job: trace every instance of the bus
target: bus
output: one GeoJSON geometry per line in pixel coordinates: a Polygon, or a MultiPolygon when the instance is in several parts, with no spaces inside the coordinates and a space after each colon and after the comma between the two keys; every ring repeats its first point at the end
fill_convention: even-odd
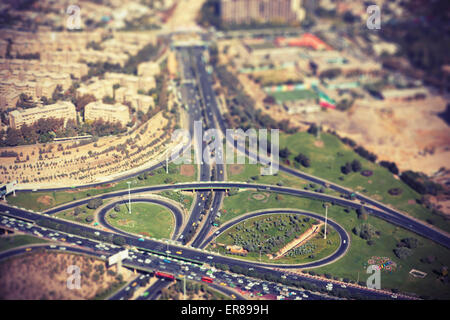
{"type": "Polygon", "coordinates": [[[156,270],[155,275],[156,277],[166,279],[173,281],[175,280],[175,277],[173,275],[157,271],[156,270]]]}
{"type": "Polygon", "coordinates": [[[201,278],[202,279],[200,280],[208,283],[212,283],[213,281],[213,279],[209,277],[204,276],[201,278]]]}

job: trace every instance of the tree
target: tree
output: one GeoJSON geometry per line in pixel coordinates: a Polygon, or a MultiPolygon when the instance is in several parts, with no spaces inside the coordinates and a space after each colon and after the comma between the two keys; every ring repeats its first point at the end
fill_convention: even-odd
{"type": "Polygon", "coordinates": [[[412,255],[414,251],[406,247],[400,247],[393,250],[396,256],[401,259],[403,260],[412,255]]]}
{"type": "Polygon", "coordinates": [[[95,198],[97,199],[92,199],[88,201],[87,207],[90,209],[96,209],[102,205],[103,204],[103,200],[100,198],[95,198]]]}
{"type": "Polygon", "coordinates": [[[359,172],[362,168],[361,164],[356,158],[351,164],[352,170],[355,172],[359,172]]]}
{"type": "Polygon", "coordinates": [[[346,162],[344,166],[341,167],[341,172],[344,174],[349,174],[352,170],[352,166],[350,162],[346,162]]]}
{"type": "Polygon", "coordinates": [[[368,214],[366,210],[363,206],[359,206],[361,207],[357,209],[357,211],[358,219],[365,220],[369,219],[368,218],[368,214]]]}
{"type": "Polygon", "coordinates": [[[295,161],[299,163],[305,167],[310,167],[310,159],[305,155],[301,153],[299,153],[294,159],[295,161]]]}
{"type": "Polygon", "coordinates": [[[84,111],[85,106],[88,104],[97,100],[92,94],[84,94],[84,95],[76,99],[75,103],[76,109],[77,112],[84,111]]]}
{"type": "Polygon", "coordinates": [[[7,146],[16,146],[24,143],[24,140],[21,134],[20,130],[15,129],[13,128],[9,128],[7,132],[6,138],[5,142],[7,146]]]}
{"type": "Polygon", "coordinates": [[[126,240],[121,236],[118,236],[116,234],[113,238],[113,244],[120,246],[122,246],[126,244],[126,240]]]}
{"type": "Polygon", "coordinates": [[[313,123],[309,128],[307,132],[310,134],[315,135],[317,135],[320,129],[317,125],[313,123]]]}
{"type": "Polygon", "coordinates": [[[290,155],[291,154],[290,150],[286,147],[282,149],[281,149],[279,153],[279,156],[284,159],[287,159],[290,155]]]}

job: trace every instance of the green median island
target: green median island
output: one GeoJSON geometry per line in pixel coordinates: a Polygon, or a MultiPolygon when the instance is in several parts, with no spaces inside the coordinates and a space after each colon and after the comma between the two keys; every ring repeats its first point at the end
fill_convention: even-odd
{"type": "Polygon", "coordinates": [[[166,208],[157,204],[133,202],[131,205],[131,215],[129,212],[128,204],[122,204],[116,206],[106,214],[106,221],[112,226],[126,232],[160,239],[162,238],[169,239],[174,229],[175,221],[172,213],[166,208]]]}
{"type": "Polygon", "coordinates": [[[14,235],[10,236],[0,237],[0,252],[12,249],[18,247],[27,245],[38,244],[43,244],[48,243],[48,241],[43,239],[27,235],[14,235]]]}
{"type": "Polygon", "coordinates": [[[241,222],[227,230],[217,238],[210,246],[211,249],[220,253],[233,256],[247,260],[269,263],[290,264],[298,264],[309,263],[327,257],[336,251],[340,245],[340,237],[336,231],[328,225],[327,228],[327,238],[324,237],[324,224],[318,220],[301,214],[268,214],[248,219],[241,222]]]}
{"type": "Polygon", "coordinates": [[[8,195],[7,200],[8,204],[15,205],[24,208],[36,211],[44,211],[62,204],[98,195],[116,191],[128,189],[127,181],[131,182],[130,186],[132,189],[142,187],[154,185],[172,184],[182,182],[190,182],[195,180],[197,175],[197,167],[193,165],[177,165],[170,163],[166,171],[166,167],[157,169],[150,172],[145,172],[134,177],[114,183],[106,183],[95,187],[79,188],[74,187],[69,190],[53,191],[17,192],[16,196],[8,195]]]}

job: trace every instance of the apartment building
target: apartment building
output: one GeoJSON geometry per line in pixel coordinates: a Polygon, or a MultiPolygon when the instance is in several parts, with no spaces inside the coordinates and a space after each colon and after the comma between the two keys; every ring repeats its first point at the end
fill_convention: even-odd
{"type": "Polygon", "coordinates": [[[228,23],[238,24],[254,22],[280,22],[289,23],[303,20],[305,15],[301,0],[221,0],[221,18],[223,22],[228,23]]]}
{"type": "Polygon", "coordinates": [[[120,122],[124,127],[130,120],[130,116],[128,107],[122,104],[118,103],[114,104],[115,105],[106,104],[100,101],[96,101],[90,103],[85,106],[85,120],[92,121],[102,119],[108,122],[120,122]]]}
{"type": "Polygon", "coordinates": [[[69,119],[76,120],[76,112],[75,105],[70,102],[66,101],[60,101],[56,103],[51,105],[43,106],[22,110],[15,110],[9,113],[10,127],[18,129],[25,124],[30,125],[37,121],[41,119],[54,118],[61,118],[65,120],[65,125],[69,119]]]}

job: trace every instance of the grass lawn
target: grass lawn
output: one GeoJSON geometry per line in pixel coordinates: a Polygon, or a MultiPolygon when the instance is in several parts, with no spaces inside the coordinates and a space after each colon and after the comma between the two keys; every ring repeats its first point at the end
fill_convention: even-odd
{"type": "Polygon", "coordinates": [[[0,252],[25,245],[34,244],[45,243],[49,242],[47,240],[43,240],[43,239],[27,235],[12,235],[14,236],[2,237],[0,239],[0,252]]]}
{"type": "Polygon", "coordinates": [[[186,209],[189,210],[191,206],[194,199],[194,198],[191,193],[179,191],[173,191],[169,190],[171,191],[165,191],[158,193],[158,194],[162,196],[178,202],[186,209]]]}
{"type": "Polygon", "coordinates": [[[225,197],[221,211],[220,223],[222,224],[245,213],[251,212],[257,210],[271,208],[286,208],[303,209],[314,212],[319,212],[324,211],[321,201],[315,201],[304,198],[301,198],[288,195],[273,193],[274,192],[241,191],[234,195],[225,197]],[[261,200],[257,199],[261,194],[265,197],[261,200]]]}
{"type": "Polygon", "coordinates": [[[385,168],[371,162],[361,157],[357,154],[349,147],[343,144],[338,138],[333,135],[325,133],[321,133],[319,144],[314,136],[305,132],[300,132],[293,135],[280,134],[280,149],[287,146],[292,153],[289,158],[292,165],[295,157],[300,152],[309,157],[311,161],[311,165],[308,169],[302,166],[299,170],[352,189],[409,214],[414,217],[423,220],[431,219],[434,225],[446,231],[450,232],[450,223],[440,216],[432,214],[430,210],[416,203],[416,199],[420,199],[421,195],[393,175],[385,168]],[[359,160],[362,165],[363,170],[371,170],[374,174],[369,177],[364,177],[358,172],[353,172],[347,175],[343,174],[340,169],[345,163],[353,161],[355,159],[359,160]],[[387,192],[392,188],[399,188],[403,191],[401,195],[393,196],[387,192]]]}
{"type": "MultiPolygon", "coordinates": [[[[275,214],[252,218],[242,222],[228,230],[218,237],[215,242],[227,245],[238,245],[244,247],[246,243],[251,245],[248,255],[239,258],[252,261],[258,261],[270,263],[305,263],[315,261],[325,257],[333,253],[339,247],[339,236],[336,231],[331,228],[328,231],[327,240],[323,239],[323,230],[312,239],[302,246],[304,250],[303,252],[291,250],[281,258],[275,260],[271,259],[267,254],[275,255],[277,251],[310,228],[315,220],[306,216],[289,214],[275,214]],[[269,245],[268,241],[276,239],[278,237],[282,238],[280,242],[269,245]],[[261,261],[259,254],[260,245],[261,247],[261,261]]],[[[216,246],[215,250],[226,255],[226,250],[225,246],[216,246]]]]}
{"type": "Polygon", "coordinates": [[[107,222],[119,229],[132,233],[155,238],[162,238],[169,239],[171,234],[173,231],[175,222],[172,213],[166,208],[156,204],[144,203],[138,203],[134,202],[132,205],[132,215],[129,214],[127,205],[119,205],[120,211],[118,212],[112,210],[106,214],[106,218],[107,222]],[[115,219],[110,215],[116,214],[115,219]]]}
{"type": "Polygon", "coordinates": [[[93,212],[94,213],[96,209],[90,209],[85,205],[75,207],[82,211],[77,214],[75,212],[75,208],[74,208],[56,213],[54,216],[60,218],[68,220],[77,222],[91,225],[94,222],[88,222],[86,219],[89,217],[94,218],[93,212]]]}
{"type": "MultiPolygon", "coordinates": [[[[248,164],[248,159],[246,156],[246,164],[231,164],[227,165],[227,173],[229,181],[243,181],[243,182],[283,186],[301,189],[306,187],[313,191],[319,189],[319,185],[315,185],[318,189],[310,188],[309,182],[280,171],[273,175],[260,175],[260,169],[263,166],[259,164],[248,164]]],[[[339,193],[329,188],[324,188],[324,193],[332,195],[339,196],[339,193]]]]}
{"type": "MultiPolygon", "coordinates": [[[[107,184],[94,188],[78,188],[70,190],[51,192],[17,192],[15,198],[11,195],[7,197],[7,203],[35,211],[43,211],[56,206],[76,200],[109,192],[127,189],[128,185],[125,180],[116,183],[112,184],[107,184]]],[[[165,168],[158,169],[149,174],[146,179],[143,175],[128,179],[126,181],[132,181],[131,188],[144,187],[144,186],[184,182],[189,182],[196,179],[197,173],[192,177],[186,176],[180,174],[180,167],[173,164],[169,164],[169,174],[166,174],[165,168]]],[[[197,171],[196,165],[194,170],[197,171]]]]}
{"type": "MultiPolygon", "coordinates": [[[[355,281],[366,281],[367,277],[366,270],[367,261],[373,256],[388,257],[398,265],[397,271],[390,273],[382,270],[381,281],[381,287],[387,289],[395,288],[403,292],[411,292],[426,296],[450,299],[450,287],[437,280],[438,276],[435,272],[443,266],[450,266],[450,251],[446,248],[437,244],[410,231],[395,226],[381,219],[370,216],[367,221],[359,220],[354,210],[347,212],[342,207],[335,205],[328,208],[328,217],[341,225],[349,233],[351,240],[350,248],[345,256],[330,265],[314,269],[315,273],[323,274],[328,273],[335,277],[346,278],[355,281]],[[409,237],[413,237],[419,240],[420,246],[413,250],[413,255],[404,260],[398,258],[393,251],[396,247],[398,241],[409,237]],[[366,241],[355,235],[352,231],[354,227],[363,223],[369,223],[380,232],[380,236],[374,239],[374,245],[369,245],[366,241]],[[414,278],[407,273],[413,268],[429,273],[424,279],[414,278]],[[431,265],[420,260],[430,255],[437,257],[431,265]]],[[[321,201],[295,197],[287,195],[281,195],[282,199],[276,200],[276,194],[260,192],[269,195],[263,200],[255,200],[251,196],[255,191],[241,191],[235,195],[225,197],[221,218],[222,223],[245,213],[266,208],[289,208],[302,209],[324,215],[324,211],[321,201]]]]}
{"type": "Polygon", "coordinates": [[[274,97],[276,101],[281,102],[289,101],[302,100],[317,99],[318,97],[317,93],[313,91],[309,90],[291,90],[293,91],[279,92],[271,93],[270,95],[274,97]]]}

